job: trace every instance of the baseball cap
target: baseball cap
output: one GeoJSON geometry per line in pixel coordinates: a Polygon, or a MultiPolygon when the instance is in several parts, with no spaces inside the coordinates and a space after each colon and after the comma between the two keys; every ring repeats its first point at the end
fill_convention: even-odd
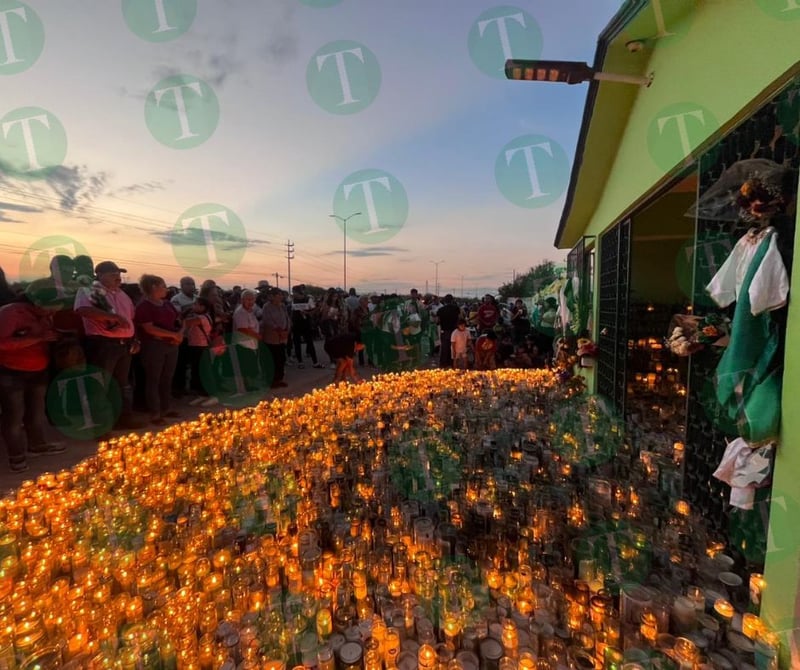
{"type": "Polygon", "coordinates": [[[122,273],[126,273],[128,271],[124,268],[120,268],[117,264],[112,261],[103,261],[96,265],[95,270],[95,275],[98,276],[102,274],[116,272],[122,273]]]}

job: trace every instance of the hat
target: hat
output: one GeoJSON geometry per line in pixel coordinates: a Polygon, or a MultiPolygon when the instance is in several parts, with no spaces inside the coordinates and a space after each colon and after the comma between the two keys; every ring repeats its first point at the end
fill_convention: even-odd
{"type": "Polygon", "coordinates": [[[257,286],[258,290],[265,290],[269,288],[269,282],[266,280],[259,280],[257,286]]]}
{"type": "Polygon", "coordinates": [[[282,296],[283,292],[280,288],[276,287],[271,287],[267,289],[267,295],[275,295],[277,294],[282,296]]]}
{"type": "Polygon", "coordinates": [[[102,274],[117,272],[121,273],[125,273],[128,271],[126,269],[120,268],[117,264],[112,261],[104,261],[95,266],[95,275],[98,276],[102,274]]]}

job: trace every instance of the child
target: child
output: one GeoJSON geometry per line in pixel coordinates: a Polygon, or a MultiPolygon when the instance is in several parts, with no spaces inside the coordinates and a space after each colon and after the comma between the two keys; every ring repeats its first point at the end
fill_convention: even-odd
{"type": "Polygon", "coordinates": [[[475,344],[475,368],[478,370],[495,370],[497,367],[496,357],[497,349],[497,334],[492,330],[488,330],[479,337],[475,344]]]}
{"type": "Polygon", "coordinates": [[[451,353],[453,361],[453,367],[466,370],[468,366],[468,360],[467,353],[470,346],[470,335],[466,327],[466,320],[462,318],[458,320],[457,329],[451,334],[451,353]]]}
{"type": "Polygon", "coordinates": [[[361,379],[355,369],[354,361],[355,353],[364,349],[364,345],[356,341],[356,334],[351,332],[345,332],[329,338],[325,341],[324,349],[336,366],[333,382],[335,383],[349,379],[353,382],[359,382],[361,379]]]}

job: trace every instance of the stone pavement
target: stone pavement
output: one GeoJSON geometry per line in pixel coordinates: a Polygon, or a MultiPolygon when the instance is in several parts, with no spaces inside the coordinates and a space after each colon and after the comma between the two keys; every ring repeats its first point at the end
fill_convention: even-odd
{"type": "MultiPolygon", "coordinates": [[[[92,456],[97,452],[98,440],[73,440],[66,438],[50,425],[46,436],[52,441],[64,443],[67,447],[64,453],[38,457],[29,455],[28,461],[29,469],[21,473],[14,473],[8,470],[4,455],[0,467],[0,495],[18,487],[26,480],[35,480],[39,476],[47,472],[55,473],[72,467],[81,461],[92,456]]],[[[334,370],[327,367],[323,369],[314,369],[309,363],[304,370],[293,366],[287,366],[286,377],[288,388],[272,389],[260,396],[261,401],[276,398],[298,397],[332,383],[334,370]]],[[[192,420],[202,413],[214,413],[233,408],[239,409],[242,405],[221,404],[211,408],[199,408],[188,405],[191,398],[173,400],[172,408],[180,413],[179,417],[169,420],[170,424],[192,420]]],[[[357,371],[362,378],[369,379],[380,371],[363,366],[358,366],[357,371]]],[[[154,426],[147,426],[135,431],[114,431],[113,438],[131,432],[139,434],[157,431],[154,426]]]]}

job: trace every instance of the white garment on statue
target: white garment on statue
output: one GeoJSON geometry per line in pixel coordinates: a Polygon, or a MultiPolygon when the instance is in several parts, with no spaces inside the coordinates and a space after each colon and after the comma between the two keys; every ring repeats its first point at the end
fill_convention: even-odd
{"type": "Polygon", "coordinates": [[[721,307],[726,307],[737,300],[745,277],[755,254],[766,234],[770,236],[768,249],[752,280],[749,290],[751,309],[753,316],[780,308],[786,304],[789,286],[788,276],[776,244],[777,237],[774,228],[769,227],[760,232],[752,230],[738,240],[733,250],[706,288],[712,298],[721,307]]]}
{"type": "Polygon", "coordinates": [[[771,464],[770,455],[774,447],[772,443],[753,448],[741,437],[729,442],[720,463],[713,476],[731,486],[730,504],[736,507],[747,510],[752,510],[756,488],[765,484],[771,473],[771,464]]]}

